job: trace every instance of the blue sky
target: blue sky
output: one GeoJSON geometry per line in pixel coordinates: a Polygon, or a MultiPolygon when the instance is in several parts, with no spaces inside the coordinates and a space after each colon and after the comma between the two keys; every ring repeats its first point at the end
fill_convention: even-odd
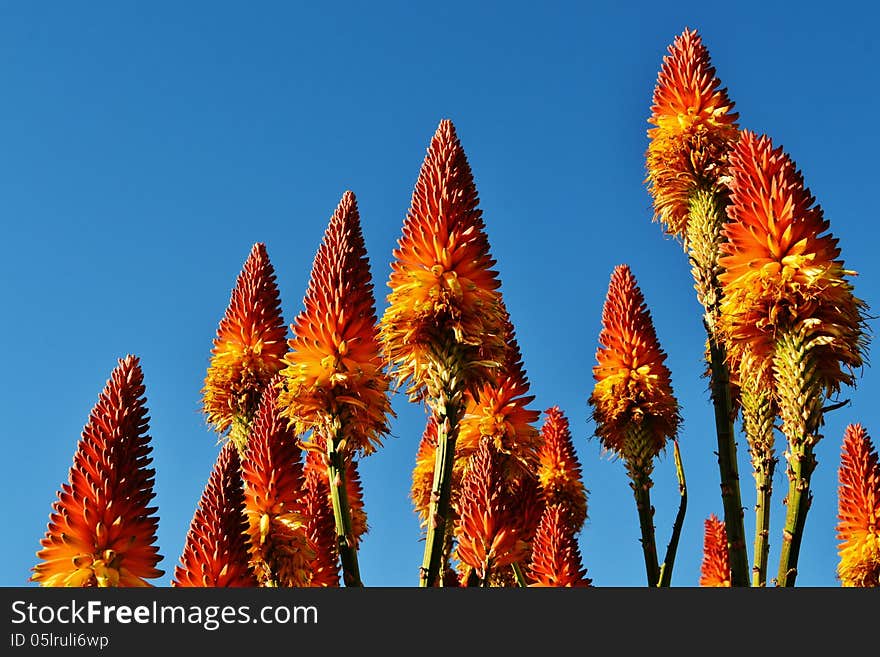
{"type": "MultiPolygon", "coordinates": [[[[875,200],[878,133],[871,122],[880,101],[873,68],[878,58],[875,9],[866,3],[805,4],[794,11],[785,2],[698,3],[447,3],[357,3],[0,3],[0,197],[2,205],[0,342],[7,345],[0,378],[2,527],[0,586],[24,585],[84,423],[118,358],[138,354],[145,374],[160,521],[159,545],[168,584],[190,521],[218,449],[201,413],[199,395],[212,341],[234,281],[254,241],[264,242],[275,268],[287,323],[299,312],[314,255],[331,213],[347,188],[358,200],[381,315],[391,259],[428,141],[442,118],[453,120],[473,170],[490,241],[538,410],[558,404],[569,418],[589,497],[589,518],[579,538],[585,566],[597,586],[643,586],[644,572],[635,507],[623,465],[604,456],[592,433],[587,406],[604,295],[614,265],[629,263],[651,309],[685,419],[679,436],[690,498],[672,585],[693,587],[698,582],[705,517],[722,513],[710,400],[701,362],[704,334],[684,252],[651,221],[651,203],[642,179],[651,94],[665,48],[686,26],[699,30],[745,127],[769,135],[792,156],[821,205],[855,278],[856,293],[873,308],[880,307],[875,200]]],[[[366,586],[416,586],[423,545],[407,492],[425,413],[398,394],[393,400],[397,416],[384,447],[361,463],[370,530],[359,553],[366,586]]],[[[836,586],[836,472],[844,427],[858,421],[880,437],[877,372],[867,366],[844,396],[851,403],[826,417],[797,585],[836,586]]],[[[661,559],[678,505],[671,452],[657,463],[653,498],[661,559]]],[[[770,540],[772,573],[778,556],[786,478],[779,464],[770,540]]],[[[752,537],[754,489],[742,438],[739,460],[747,533],[752,537]]]]}

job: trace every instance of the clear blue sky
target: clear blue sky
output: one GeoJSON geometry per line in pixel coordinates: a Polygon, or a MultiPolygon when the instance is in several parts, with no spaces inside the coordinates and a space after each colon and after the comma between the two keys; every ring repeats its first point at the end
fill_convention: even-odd
{"type": "MultiPolygon", "coordinates": [[[[265,242],[277,274],[286,322],[299,313],[313,258],[330,215],[346,188],[357,195],[381,313],[391,257],[429,139],[443,117],[453,120],[474,172],[491,245],[539,411],[558,404],[569,417],[589,494],[589,518],[579,538],[587,572],[597,586],[643,586],[644,573],[635,506],[622,463],[605,458],[591,432],[588,403],[603,298],[614,265],[629,263],[648,301],[684,414],[680,440],[690,499],[672,585],[693,586],[698,582],[705,517],[722,513],[707,379],[701,378],[704,333],[685,255],[651,220],[650,198],[642,181],[651,92],[667,45],[687,26],[699,30],[745,127],[768,134],[791,154],[829,218],[860,297],[880,309],[876,183],[878,93],[876,11],[868,2],[791,4],[766,0],[740,3],[420,2],[347,3],[111,2],[0,3],[0,168],[2,343],[6,345],[0,380],[2,527],[0,586],[25,584],[58,487],[65,481],[79,434],[117,359],[131,352],[140,356],[148,390],[164,584],[170,582],[191,517],[218,450],[201,414],[199,394],[213,338],[234,281],[254,241],[265,242]]],[[[361,463],[370,530],[359,554],[366,585],[416,586],[423,545],[407,492],[425,414],[401,395],[393,400],[398,417],[383,449],[361,463]]],[[[859,421],[879,439],[878,372],[867,367],[847,396],[852,403],[827,417],[797,582],[801,586],[836,586],[836,472],[844,426],[859,421]]],[[[670,454],[657,465],[653,498],[661,559],[679,501],[670,454]]],[[[771,571],[775,574],[786,480],[779,464],[771,534],[771,571]]],[[[742,439],[739,464],[749,537],[753,526],[754,489],[742,439]]]]}

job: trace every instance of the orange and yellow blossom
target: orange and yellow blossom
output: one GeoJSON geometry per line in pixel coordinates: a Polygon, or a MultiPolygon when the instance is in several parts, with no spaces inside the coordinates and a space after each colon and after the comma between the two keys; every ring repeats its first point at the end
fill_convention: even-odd
{"type": "Polygon", "coordinates": [[[281,417],[277,402],[279,374],[267,386],[254,419],[242,465],[242,470],[251,564],[261,586],[280,587],[308,586],[309,573],[315,554],[309,543],[306,528],[302,450],[287,421],[281,417]]]}
{"type": "Polygon", "coordinates": [[[761,368],[771,360],[780,334],[789,331],[803,331],[808,342],[819,381],[826,395],[837,392],[842,384],[853,385],[853,369],[862,366],[865,343],[864,326],[864,303],[853,295],[853,287],[848,278],[856,273],[846,269],[840,255],[838,240],[828,233],[829,223],[804,182],[802,174],[781,147],[774,148],[770,138],[745,131],[730,155],[730,202],[720,263],[725,270],[719,278],[722,284],[721,326],[727,339],[731,359],[737,362],[749,357],[761,368]]]}
{"type": "Polygon", "coordinates": [[[647,179],[654,206],[654,218],[664,224],[667,233],[686,240],[691,198],[696,190],[703,190],[723,194],[722,178],[725,172],[727,152],[738,136],[737,113],[731,111],[734,106],[716,75],[707,49],[696,31],[685,29],[669,47],[657,78],[649,122],[654,126],[647,131],[650,142],[646,155],[647,179]]]}
{"type": "Polygon", "coordinates": [[[246,535],[248,524],[244,512],[244,496],[238,450],[232,442],[227,442],[221,449],[191,522],[179,564],[176,568],[172,585],[176,587],[254,587],[259,584],[249,564],[249,554],[246,535]]]}
{"type": "Polygon", "coordinates": [[[314,261],[302,311],[291,326],[293,338],[288,341],[289,351],[285,356],[284,381],[279,397],[284,416],[289,418],[298,434],[303,435],[310,431],[327,435],[335,424],[340,424],[339,449],[346,454],[368,455],[381,445],[381,436],[388,431],[388,418],[392,413],[387,393],[389,381],[382,368],[372,280],[355,195],[346,190],[330,220],[314,261]]]}
{"type": "Polygon", "coordinates": [[[637,458],[646,464],[663,450],[667,439],[675,436],[680,422],[679,407],[672,388],[670,371],[665,364],[666,356],[658,341],[649,309],[629,267],[624,264],[617,266],[612,273],[602,313],[602,325],[593,373],[595,382],[589,401],[592,406],[597,435],[605,448],[627,459],[637,458]]]}
{"type": "Polygon", "coordinates": [[[837,575],[843,587],[880,587],[880,464],[877,452],[866,429],[860,424],[851,424],[846,427],[843,439],[838,477],[838,515],[837,532],[839,560],[837,575]]]}
{"type": "Polygon", "coordinates": [[[552,503],[547,505],[542,515],[533,541],[531,559],[528,571],[530,581],[529,586],[542,587],[590,587],[593,581],[586,576],[586,569],[582,567],[582,559],[577,540],[577,532],[572,525],[569,511],[562,504],[552,503]]]}
{"type": "Polygon", "coordinates": [[[152,460],[143,374],[138,357],[129,355],[119,360],[91,412],[75,451],[68,481],[63,484],[53,505],[46,534],[36,555],[40,561],[34,568],[30,580],[47,587],[151,587],[147,580],[161,577],[164,573],[155,567],[161,559],[156,546],[158,522],[156,508],[149,506],[155,495],[153,490],[155,470],[148,467],[152,460]]]}
{"type": "Polygon", "coordinates": [[[399,384],[409,382],[409,393],[413,399],[435,398],[454,376],[462,388],[474,388],[491,379],[505,354],[504,314],[499,291],[500,282],[495,271],[471,169],[452,122],[443,119],[432,138],[419,174],[391,267],[388,304],[381,321],[381,338],[385,355],[399,384]]]}
{"type": "Polygon", "coordinates": [[[704,539],[703,558],[701,564],[701,574],[699,582],[700,587],[731,587],[731,574],[729,560],[728,542],[724,523],[715,514],[711,514],[704,522],[704,539]]]}
{"type": "Polygon", "coordinates": [[[470,458],[462,479],[460,492],[457,501],[457,518],[454,529],[454,535],[457,542],[456,555],[463,567],[470,569],[478,580],[485,585],[493,573],[523,559],[528,553],[528,544],[519,507],[523,498],[515,496],[507,484],[499,452],[490,438],[486,437],[480,441],[478,448],[470,458]]]}
{"type": "Polygon", "coordinates": [[[587,493],[581,477],[581,466],[576,454],[569,427],[569,421],[557,405],[545,410],[545,419],[540,433],[541,444],[538,450],[537,476],[547,505],[556,505],[562,508],[564,518],[571,532],[578,533],[587,519],[587,493]]]}
{"type": "Polygon", "coordinates": [[[254,244],[232,291],[228,307],[219,324],[202,392],[203,409],[209,423],[220,435],[232,430],[231,435],[241,452],[244,447],[247,426],[257,409],[263,390],[271,378],[282,368],[287,328],[282,317],[275,273],[263,243],[254,244]]]}

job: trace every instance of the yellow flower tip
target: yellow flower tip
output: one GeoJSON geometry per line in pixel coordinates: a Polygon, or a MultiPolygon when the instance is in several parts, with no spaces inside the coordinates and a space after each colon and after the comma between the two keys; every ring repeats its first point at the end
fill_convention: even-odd
{"type": "Polygon", "coordinates": [[[161,559],[156,546],[158,523],[155,507],[149,506],[155,495],[153,488],[155,470],[148,467],[152,460],[143,373],[137,356],[129,355],[118,361],[90,414],[75,451],[67,483],[62,484],[52,508],[46,534],[36,555],[40,561],[32,570],[31,580],[43,586],[72,586],[77,587],[118,586],[123,587],[150,586],[147,580],[161,577],[164,572],[155,567],[161,559]]]}
{"type": "Polygon", "coordinates": [[[239,453],[233,442],[227,442],[221,449],[191,522],[180,561],[171,584],[176,587],[257,587],[257,580],[250,568],[246,536],[247,522],[244,513],[244,497],[241,478],[239,453]]]}
{"type": "Polygon", "coordinates": [[[866,347],[866,304],[854,296],[849,276],[853,273],[845,268],[836,239],[828,231],[829,223],[804,182],[802,174],[781,147],[774,147],[769,137],[744,130],[741,138],[730,152],[730,197],[719,264],[724,270],[719,277],[722,289],[720,328],[725,336],[731,360],[735,362],[751,357],[756,368],[767,367],[780,333],[804,330],[810,343],[819,377],[829,394],[838,391],[842,384],[853,385],[853,371],[862,366],[866,347]]]}
{"type": "Polygon", "coordinates": [[[217,432],[222,434],[228,431],[236,419],[247,422],[254,414],[264,387],[283,365],[282,359],[287,347],[285,340],[287,329],[282,316],[275,272],[263,243],[255,243],[252,248],[237,279],[231,294],[229,304],[219,324],[211,352],[210,362],[202,390],[202,406],[208,421],[217,432]]]}
{"type": "Polygon", "coordinates": [[[860,424],[850,424],[846,428],[841,449],[841,459],[838,471],[838,513],[837,532],[839,560],[837,575],[844,587],[880,587],[880,464],[877,451],[865,427],[860,424]]]}
{"type": "Polygon", "coordinates": [[[252,567],[261,585],[304,586],[308,584],[310,563],[315,557],[303,525],[305,514],[303,495],[304,481],[302,451],[293,432],[285,419],[281,417],[277,401],[277,383],[281,375],[277,374],[266,388],[255,416],[241,467],[247,523],[248,545],[252,567]]]}
{"type": "Polygon", "coordinates": [[[576,454],[567,418],[557,405],[545,410],[545,420],[540,432],[541,443],[538,453],[537,474],[547,505],[559,505],[565,512],[567,521],[574,532],[580,531],[587,516],[587,492],[581,479],[581,466],[576,454]]]}
{"type": "Polygon", "coordinates": [[[676,436],[681,419],[671,383],[671,373],[665,364],[666,356],[658,341],[649,309],[629,267],[623,264],[617,266],[612,273],[602,313],[602,324],[596,356],[597,364],[593,369],[595,384],[589,399],[597,435],[606,449],[626,458],[625,446],[634,429],[649,442],[638,446],[641,456],[652,457],[662,452],[667,440],[676,436]]]}
{"type": "Polygon", "coordinates": [[[499,290],[500,282],[495,271],[471,169],[452,122],[444,119],[433,136],[419,174],[391,267],[388,304],[380,324],[380,333],[385,357],[399,385],[409,382],[409,394],[414,398],[424,397],[438,368],[451,365],[463,371],[456,372],[466,387],[476,386],[488,379],[504,358],[503,311],[499,290]]]}
{"type": "Polygon", "coordinates": [[[283,414],[288,417],[300,434],[326,426],[335,420],[342,421],[346,453],[371,454],[380,446],[382,435],[388,432],[388,418],[393,414],[388,396],[389,380],[383,369],[384,362],[381,356],[371,274],[355,196],[351,191],[346,191],[332,215],[315,258],[302,310],[291,327],[294,338],[288,341],[289,351],[284,357],[284,384],[280,396],[283,414]]]}
{"type": "Polygon", "coordinates": [[[586,576],[587,571],[582,566],[582,557],[577,541],[577,531],[571,525],[569,511],[562,505],[553,503],[547,505],[542,515],[533,540],[531,559],[528,569],[530,586],[553,587],[590,587],[593,581],[586,576]]]}
{"type": "Polygon", "coordinates": [[[704,545],[699,584],[702,587],[731,587],[731,575],[730,571],[726,529],[724,523],[713,513],[704,522],[704,545]]]}
{"type": "Polygon", "coordinates": [[[685,29],[668,48],[657,78],[649,122],[653,127],[647,131],[650,142],[646,155],[647,180],[654,204],[655,218],[664,224],[668,233],[682,238],[686,235],[689,199],[696,189],[723,190],[720,182],[725,170],[727,152],[738,136],[737,113],[732,111],[734,105],[717,77],[707,49],[696,30],[685,29]]]}

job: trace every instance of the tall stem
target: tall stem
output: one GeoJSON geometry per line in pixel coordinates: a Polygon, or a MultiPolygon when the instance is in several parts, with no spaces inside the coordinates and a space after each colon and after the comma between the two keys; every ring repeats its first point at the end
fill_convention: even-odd
{"type": "Polygon", "coordinates": [[[346,587],[363,587],[360,576],[356,544],[353,531],[351,513],[348,497],[346,481],[346,462],[338,447],[342,438],[341,422],[335,420],[326,439],[328,476],[335,526],[337,547],[342,567],[343,581],[346,587]]]}
{"type": "Polygon", "coordinates": [[[794,587],[797,574],[797,565],[807,514],[811,501],[810,483],[812,473],[816,465],[816,460],[810,444],[806,443],[799,448],[792,450],[789,456],[789,491],[787,501],[787,509],[780,556],[779,571],[777,577],[777,586],[786,587],[794,587]]]}
{"type": "MultiPolygon", "coordinates": [[[[461,395],[447,383],[441,390],[435,406],[435,415],[437,423],[437,446],[435,454],[435,464],[429,505],[426,542],[420,576],[420,588],[437,586],[441,571],[450,505],[455,448],[459,427],[460,402],[461,395]]],[[[443,382],[448,382],[450,377],[446,376],[443,382]]]]}
{"type": "Polygon", "coordinates": [[[659,581],[659,569],[655,538],[655,530],[653,522],[654,511],[650,499],[650,489],[652,485],[650,474],[652,469],[651,464],[635,459],[628,459],[627,466],[630,475],[640,523],[641,541],[643,551],[648,587],[656,587],[659,581]]]}

